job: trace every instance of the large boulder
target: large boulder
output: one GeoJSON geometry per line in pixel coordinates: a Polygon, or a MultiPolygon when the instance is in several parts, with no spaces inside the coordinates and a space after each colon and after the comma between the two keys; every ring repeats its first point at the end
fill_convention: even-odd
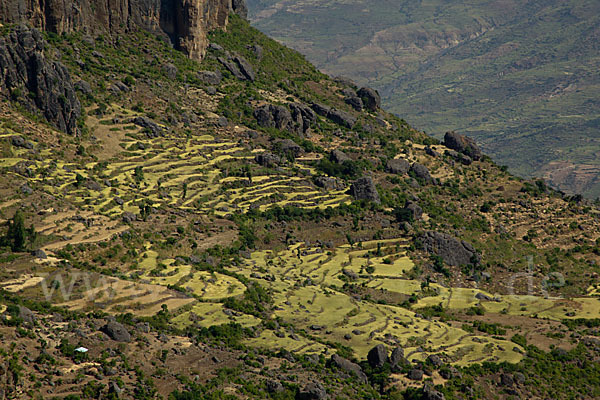
{"type": "Polygon", "coordinates": [[[360,366],[336,354],[334,354],[331,359],[332,364],[341,370],[347,373],[355,375],[359,380],[359,381],[363,383],[367,383],[368,379],[366,375],[362,370],[360,366]]]}
{"type": "Polygon", "coordinates": [[[330,160],[336,163],[340,164],[346,161],[351,161],[351,158],[343,152],[339,150],[335,149],[330,152],[330,157],[329,155],[330,160]]]}
{"type": "Polygon", "coordinates": [[[459,162],[464,165],[468,165],[472,164],[473,160],[472,158],[465,154],[452,150],[447,150],[446,149],[445,154],[451,157],[455,160],[459,162]]]}
{"type": "Polygon", "coordinates": [[[350,105],[351,106],[357,111],[361,112],[363,109],[363,104],[362,99],[355,95],[353,96],[348,96],[344,98],[345,103],[350,105]]]}
{"type": "Polygon", "coordinates": [[[417,368],[413,369],[408,373],[408,378],[412,380],[416,380],[419,381],[423,379],[424,371],[420,369],[415,369],[417,368]]]}
{"type": "Polygon", "coordinates": [[[367,357],[370,366],[374,368],[379,368],[383,366],[387,362],[388,358],[387,350],[383,344],[378,344],[369,351],[367,357]]]}
{"type": "Polygon", "coordinates": [[[468,156],[474,160],[477,161],[481,159],[483,155],[481,151],[473,139],[463,135],[461,135],[453,131],[445,133],[443,144],[447,147],[451,149],[455,150],[468,156]]]}
{"type": "Polygon", "coordinates": [[[284,388],[280,381],[274,380],[267,380],[265,384],[267,392],[270,393],[279,393],[284,391],[284,388]]]}
{"type": "Polygon", "coordinates": [[[11,33],[0,37],[0,97],[9,96],[30,111],[36,113],[40,113],[52,125],[58,129],[70,134],[77,134],[77,121],[81,114],[81,106],[68,70],[62,63],[46,59],[44,54],[45,42],[41,34],[38,30],[23,25],[15,27],[11,33]]]}
{"type": "Polygon", "coordinates": [[[423,249],[427,252],[441,257],[445,263],[454,266],[475,264],[476,266],[480,261],[480,256],[470,243],[457,239],[447,234],[433,231],[429,231],[419,235],[419,241],[421,242],[423,249]]]}
{"type": "Polygon", "coordinates": [[[345,127],[349,129],[353,127],[356,123],[357,119],[352,115],[348,113],[336,109],[332,109],[328,112],[327,116],[330,120],[337,124],[345,127]]]}
{"type": "Polygon", "coordinates": [[[255,156],[255,160],[258,164],[268,168],[273,168],[277,166],[281,163],[281,158],[273,153],[265,152],[266,153],[262,153],[255,156]]]}
{"type": "Polygon", "coordinates": [[[410,168],[410,162],[404,159],[392,159],[387,161],[386,166],[386,171],[393,174],[397,174],[402,175],[407,174],[410,168]]]}
{"type": "Polygon", "coordinates": [[[163,72],[167,77],[167,78],[171,80],[175,80],[177,76],[178,70],[178,69],[175,65],[171,63],[166,63],[168,64],[164,64],[162,68],[163,72]]]}
{"type": "Polygon", "coordinates": [[[244,80],[255,81],[255,74],[253,69],[246,59],[240,56],[235,56],[231,58],[218,57],[218,61],[235,77],[240,80],[244,80]]]}
{"type": "Polygon", "coordinates": [[[21,318],[25,323],[29,324],[33,324],[36,320],[35,314],[28,308],[20,305],[18,307],[19,314],[18,314],[20,319],[21,318]]]}
{"type": "Polygon", "coordinates": [[[291,103],[288,110],[286,106],[267,104],[256,108],[254,112],[254,116],[261,127],[272,127],[301,135],[306,135],[311,126],[316,120],[316,114],[312,109],[305,105],[298,103],[291,103]]]}
{"type": "Polygon", "coordinates": [[[326,117],[328,116],[330,111],[331,111],[331,107],[328,106],[323,104],[317,103],[312,103],[311,107],[316,113],[317,114],[326,117]]]}
{"type": "Polygon", "coordinates": [[[294,124],[293,130],[299,134],[307,134],[307,133],[311,126],[317,119],[316,113],[309,107],[304,104],[298,103],[290,103],[289,106],[294,124]]]}
{"type": "Polygon", "coordinates": [[[220,71],[216,70],[218,71],[199,71],[197,74],[199,80],[206,84],[211,85],[218,85],[220,84],[222,79],[222,75],[220,71]]]}
{"type": "Polygon", "coordinates": [[[251,65],[246,59],[238,55],[233,57],[233,60],[237,65],[244,76],[247,80],[254,81],[255,79],[255,73],[252,66],[251,65]]]}
{"type": "Polygon", "coordinates": [[[398,347],[394,348],[389,359],[392,368],[399,366],[401,364],[405,364],[406,360],[404,356],[404,350],[402,347],[398,346],[398,347]]]}
{"type": "Polygon", "coordinates": [[[350,192],[353,197],[357,200],[367,200],[379,204],[380,200],[375,184],[372,178],[368,176],[365,176],[360,178],[353,182],[350,188],[350,192]]]}
{"type": "Polygon", "coordinates": [[[292,140],[290,139],[281,139],[283,140],[278,140],[274,142],[273,149],[274,151],[282,154],[289,157],[294,158],[304,154],[304,149],[292,140]]]}
{"type": "Polygon", "coordinates": [[[432,383],[426,382],[423,388],[423,396],[420,398],[423,400],[445,400],[445,398],[444,394],[436,390],[431,384],[432,383]]]}
{"type": "Polygon", "coordinates": [[[327,394],[323,386],[319,383],[308,383],[303,389],[299,391],[296,398],[299,400],[322,400],[327,399],[327,394]]]}
{"type": "Polygon", "coordinates": [[[426,362],[434,366],[435,367],[440,367],[443,363],[443,362],[439,355],[435,354],[431,354],[426,358],[426,362]]]}
{"type": "Polygon", "coordinates": [[[119,342],[131,342],[131,336],[127,329],[121,324],[115,321],[111,321],[104,325],[100,330],[105,333],[112,339],[119,342]]]}
{"type": "Polygon", "coordinates": [[[318,176],[314,178],[314,183],[319,187],[329,190],[340,190],[345,187],[344,183],[338,179],[334,177],[322,176],[318,176]]]}
{"type": "Polygon", "coordinates": [[[416,178],[428,184],[434,182],[427,167],[419,163],[413,163],[410,168],[410,172],[412,172],[416,178]]]}
{"type": "Polygon", "coordinates": [[[268,128],[276,128],[282,130],[291,130],[293,126],[292,117],[291,112],[285,106],[266,104],[255,109],[254,116],[260,126],[268,128]]]}
{"type": "Polygon", "coordinates": [[[357,111],[361,112],[363,109],[363,102],[361,98],[359,97],[355,91],[349,88],[346,88],[342,90],[342,94],[344,95],[344,99],[345,103],[350,105],[351,106],[357,111]]]}
{"type": "Polygon", "coordinates": [[[144,116],[138,116],[131,121],[136,125],[137,125],[147,130],[147,136],[152,137],[156,137],[160,136],[163,132],[162,128],[155,122],[148,118],[144,116]]]}
{"type": "Polygon", "coordinates": [[[422,218],[423,212],[422,208],[415,202],[411,201],[407,201],[403,210],[405,213],[411,216],[413,221],[414,221],[418,220],[422,218]]]}
{"type": "Polygon", "coordinates": [[[358,90],[357,95],[361,98],[365,108],[371,111],[376,111],[381,105],[381,98],[379,94],[375,89],[364,87],[358,90]]]}

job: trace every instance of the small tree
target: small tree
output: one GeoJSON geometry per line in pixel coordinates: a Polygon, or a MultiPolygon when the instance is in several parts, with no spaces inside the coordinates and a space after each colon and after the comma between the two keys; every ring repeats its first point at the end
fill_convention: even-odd
{"type": "Polygon", "coordinates": [[[75,186],[79,188],[85,181],[85,179],[81,174],[77,173],[76,175],[76,179],[75,186]]]}
{"type": "Polygon", "coordinates": [[[143,170],[141,166],[136,166],[134,172],[134,179],[137,183],[141,183],[144,179],[144,177],[143,170]]]}
{"type": "Polygon", "coordinates": [[[8,242],[13,252],[21,251],[24,249],[27,235],[25,226],[23,213],[19,209],[13,217],[13,218],[9,223],[9,227],[7,235],[8,242]]]}

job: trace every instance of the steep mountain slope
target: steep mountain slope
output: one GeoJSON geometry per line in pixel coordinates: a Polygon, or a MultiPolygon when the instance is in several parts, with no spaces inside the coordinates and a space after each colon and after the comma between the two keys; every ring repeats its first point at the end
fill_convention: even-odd
{"type": "Polygon", "coordinates": [[[377,399],[536,398],[576,396],[590,399],[599,397],[598,303],[600,247],[597,204],[549,190],[543,182],[518,179],[486,157],[469,138],[449,133],[442,144],[382,109],[377,92],[322,74],[300,55],[263,35],[237,16],[231,14],[226,28],[207,33],[210,44],[202,61],[192,60],[158,35],[144,30],[88,35],[77,31],[61,35],[13,25],[2,27],[2,42],[13,50],[5,65],[32,58],[38,61],[34,80],[14,73],[3,74],[0,107],[0,317],[0,398],[43,398],[224,399],[247,398],[291,399],[362,398],[377,399]],[[72,87],[81,110],[74,132],[48,117],[47,109],[68,110],[67,95],[72,87]],[[29,82],[48,82],[46,91],[29,82]],[[31,55],[18,51],[26,43],[31,55]]]}
{"type": "Polygon", "coordinates": [[[543,177],[560,189],[593,197],[600,195],[598,176],[598,121],[600,110],[595,93],[600,85],[598,70],[599,63],[600,7],[596,1],[463,1],[391,2],[387,1],[359,2],[341,2],[283,1],[249,1],[252,21],[255,26],[305,54],[320,68],[329,73],[348,76],[379,89],[388,108],[418,127],[440,138],[447,130],[457,130],[473,136],[492,157],[519,175],[543,177]]]}

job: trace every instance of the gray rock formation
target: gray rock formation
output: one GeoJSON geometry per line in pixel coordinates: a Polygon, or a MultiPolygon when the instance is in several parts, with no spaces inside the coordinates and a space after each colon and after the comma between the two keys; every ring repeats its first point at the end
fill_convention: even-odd
{"type": "Polygon", "coordinates": [[[329,156],[330,160],[336,163],[342,163],[345,161],[350,161],[351,159],[350,157],[343,152],[339,150],[336,149],[331,151],[329,156]]]}
{"type": "Polygon", "coordinates": [[[408,172],[410,168],[410,162],[404,159],[392,159],[387,161],[386,166],[386,171],[390,173],[403,175],[408,173],[408,172]]]}
{"type": "Polygon", "coordinates": [[[327,394],[323,386],[319,383],[309,383],[302,389],[298,393],[296,398],[299,400],[323,400],[327,399],[327,394]]]}
{"type": "Polygon", "coordinates": [[[422,400],[445,400],[445,398],[444,394],[438,391],[428,382],[424,385],[423,389],[423,393],[422,400]]]}
{"type": "Polygon", "coordinates": [[[240,56],[236,55],[231,58],[218,57],[218,61],[230,71],[238,80],[244,80],[255,81],[255,73],[253,68],[249,62],[244,58],[240,56]]]}
{"type": "Polygon", "coordinates": [[[424,250],[430,253],[441,257],[445,263],[454,266],[475,264],[479,264],[480,260],[480,256],[470,243],[457,239],[447,234],[433,231],[429,231],[420,235],[419,238],[424,250]]]}
{"type": "Polygon", "coordinates": [[[313,110],[303,104],[295,103],[291,103],[288,110],[286,106],[267,104],[256,108],[254,112],[254,116],[260,126],[269,128],[275,128],[298,134],[302,136],[306,135],[312,123],[316,120],[316,116],[313,110]]]}
{"type": "Polygon", "coordinates": [[[473,139],[463,135],[461,135],[453,131],[446,133],[444,137],[444,145],[449,148],[455,150],[468,156],[476,161],[480,160],[483,155],[481,151],[473,139]]]}
{"type": "Polygon", "coordinates": [[[265,152],[266,153],[262,153],[255,156],[255,161],[260,165],[265,166],[263,167],[273,168],[277,166],[281,163],[281,158],[273,153],[265,152]]]}
{"type": "Polygon", "coordinates": [[[392,352],[389,360],[392,367],[393,368],[398,366],[401,364],[405,363],[404,352],[404,348],[397,346],[392,352]]]}
{"type": "Polygon", "coordinates": [[[216,70],[218,71],[199,71],[197,74],[199,80],[206,84],[213,85],[219,85],[222,79],[222,75],[220,71],[216,70]]]}
{"type": "Polygon", "coordinates": [[[422,208],[416,203],[411,201],[407,201],[405,206],[403,210],[408,213],[412,216],[412,220],[416,221],[422,218],[423,212],[422,208]]]}
{"type": "Polygon", "coordinates": [[[144,116],[140,116],[133,119],[132,122],[136,125],[148,130],[147,136],[151,138],[160,136],[163,132],[162,128],[155,122],[148,118],[144,116]]]}
{"type": "Polygon", "coordinates": [[[350,105],[351,106],[357,111],[361,112],[363,109],[363,103],[362,99],[358,96],[354,90],[347,88],[342,91],[343,96],[344,94],[344,99],[345,103],[350,105]]]}
{"type": "Polygon", "coordinates": [[[371,367],[375,368],[379,368],[383,366],[387,362],[388,358],[387,350],[383,344],[379,344],[374,347],[368,352],[367,359],[371,367]]]}
{"type": "Polygon", "coordinates": [[[319,187],[330,190],[339,190],[344,188],[345,186],[343,182],[338,179],[334,177],[322,176],[318,176],[314,178],[314,180],[315,184],[319,187]]]}
{"type": "Polygon", "coordinates": [[[34,314],[29,308],[19,305],[18,307],[19,313],[19,318],[21,318],[25,323],[29,324],[33,324],[36,320],[36,318],[34,314]]]}
{"type": "Polygon", "coordinates": [[[320,115],[326,118],[331,110],[331,107],[318,103],[312,103],[311,107],[316,113],[316,114],[320,115]]]}
{"type": "MultiPolygon", "coordinates": [[[[6,95],[24,105],[29,111],[42,114],[47,121],[59,130],[72,134],[77,133],[77,120],[81,114],[81,106],[77,96],[67,68],[59,62],[47,60],[43,52],[45,43],[39,31],[23,26],[18,26],[9,35],[0,37],[0,96],[6,95]]],[[[3,10],[0,6],[0,17],[3,10]]]]}
{"type": "Polygon", "coordinates": [[[431,354],[427,357],[426,362],[429,363],[435,367],[438,367],[442,365],[443,363],[443,362],[439,355],[435,354],[431,354]]]}
{"type": "Polygon", "coordinates": [[[239,14],[243,14],[243,0],[235,0],[232,5],[231,0],[164,0],[160,1],[142,0],[72,0],[56,1],[52,0],[26,1],[0,0],[0,23],[27,23],[37,28],[59,34],[77,32],[92,34],[115,34],[142,29],[156,34],[171,42],[175,48],[184,52],[191,58],[198,60],[202,58],[208,45],[207,34],[213,29],[226,27],[230,10],[234,10],[239,14]]]}
{"type": "Polygon", "coordinates": [[[434,181],[430,174],[428,168],[423,165],[419,163],[413,163],[410,168],[410,172],[412,172],[416,178],[421,180],[427,184],[433,183],[434,181]]]}
{"type": "Polygon", "coordinates": [[[344,358],[334,354],[331,359],[332,364],[344,372],[349,373],[354,375],[358,378],[361,383],[367,383],[368,380],[366,374],[362,370],[360,366],[344,358]]]}
{"type": "Polygon", "coordinates": [[[104,325],[100,330],[105,333],[112,339],[116,341],[123,342],[131,342],[131,336],[127,329],[121,324],[115,321],[111,321],[104,325]]]}
{"type": "Polygon", "coordinates": [[[380,200],[375,184],[372,178],[368,176],[365,176],[360,178],[353,182],[350,188],[350,192],[353,197],[357,200],[367,200],[379,204],[380,200]]]}
{"type": "Polygon", "coordinates": [[[367,87],[363,87],[357,91],[357,95],[361,98],[365,108],[371,111],[376,111],[381,105],[381,99],[379,94],[376,90],[367,87]]]}
{"type": "Polygon", "coordinates": [[[303,104],[299,103],[290,103],[289,106],[294,124],[293,130],[297,133],[306,135],[311,126],[317,119],[315,112],[309,107],[303,104]]]}
{"type": "Polygon", "coordinates": [[[274,142],[273,149],[274,151],[286,156],[290,157],[295,158],[303,154],[305,150],[292,140],[290,139],[281,139],[283,140],[278,140],[274,142]]]}
{"type": "Polygon", "coordinates": [[[332,109],[328,112],[327,116],[330,120],[337,124],[345,127],[349,129],[353,127],[356,123],[357,118],[352,115],[342,111],[336,109],[332,109]]]}
{"type": "Polygon", "coordinates": [[[420,369],[412,369],[408,374],[408,378],[412,380],[422,380],[423,378],[424,371],[420,369]]]}
{"type": "Polygon", "coordinates": [[[270,393],[279,393],[285,390],[281,382],[274,380],[268,380],[265,384],[267,392],[270,393]]]}
{"type": "Polygon", "coordinates": [[[447,150],[446,149],[445,154],[451,157],[455,160],[459,162],[464,165],[468,165],[472,164],[473,160],[472,158],[462,153],[460,153],[454,150],[447,150]]]}

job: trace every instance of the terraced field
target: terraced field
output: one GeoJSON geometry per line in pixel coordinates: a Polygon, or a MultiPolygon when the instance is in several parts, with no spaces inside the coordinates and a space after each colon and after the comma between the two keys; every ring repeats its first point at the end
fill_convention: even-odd
{"type": "Polygon", "coordinates": [[[521,358],[521,350],[511,342],[474,335],[443,323],[427,320],[404,308],[358,300],[335,289],[345,284],[344,273],[351,275],[350,271],[357,275],[355,283],[379,289],[385,289],[407,295],[420,292],[420,282],[401,278],[403,274],[414,267],[409,258],[404,255],[405,240],[401,238],[392,240],[363,242],[360,249],[346,246],[324,251],[319,247],[290,246],[288,250],[276,254],[270,251],[253,253],[245,265],[231,270],[254,279],[261,279],[276,292],[275,301],[278,305],[274,314],[283,320],[306,330],[310,336],[302,336],[292,332],[275,332],[264,330],[260,337],[248,340],[249,344],[258,345],[270,343],[301,353],[322,351],[323,341],[340,342],[352,347],[361,358],[377,343],[383,342],[392,345],[402,344],[411,360],[424,360],[429,353],[445,352],[451,360],[459,364],[488,360],[504,360],[515,362],[521,358]],[[375,269],[369,274],[364,271],[368,266],[375,269]]]}
{"type": "Polygon", "coordinates": [[[66,200],[80,208],[111,217],[118,217],[124,212],[139,214],[146,203],[154,207],[166,205],[222,216],[255,208],[263,210],[274,205],[283,206],[291,205],[306,208],[324,208],[350,202],[350,197],[345,193],[347,189],[328,191],[316,188],[310,181],[310,176],[314,171],[302,164],[292,163],[288,169],[276,171],[263,169],[259,170],[250,177],[227,176],[232,162],[247,163],[254,159],[255,154],[265,150],[259,149],[251,151],[234,142],[203,135],[186,139],[176,138],[146,138],[140,127],[127,123],[114,123],[110,118],[100,121],[110,125],[112,134],[122,137],[120,154],[109,160],[90,163],[84,166],[54,160],[50,150],[43,150],[41,160],[33,162],[19,157],[19,152],[12,158],[2,158],[3,167],[9,167],[24,162],[34,173],[28,184],[58,198],[66,200]],[[306,171],[306,178],[295,176],[290,170],[300,168],[306,171]]]}

